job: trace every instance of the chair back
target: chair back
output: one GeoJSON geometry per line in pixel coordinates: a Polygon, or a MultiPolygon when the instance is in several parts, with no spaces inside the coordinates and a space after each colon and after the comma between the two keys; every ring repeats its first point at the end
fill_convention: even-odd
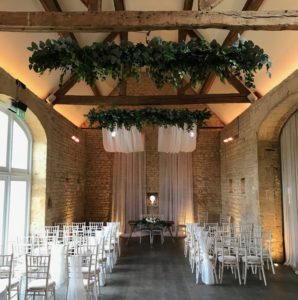
{"type": "Polygon", "coordinates": [[[38,279],[44,279],[45,281],[45,288],[47,291],[49,279],[50,259],[50,255],[26,255],[26,290],[28,289],[28,285],[30,281],[38,279]]]}
{"type": "Polygon", "coordinates": [[[1,253],[0,258],[0,280],[4,279],[8,280],[8,282],[7,286],[10,286],[11,284],[12,272],[13,258],[13,254],[7,255],[2,255],[1,253]]]}

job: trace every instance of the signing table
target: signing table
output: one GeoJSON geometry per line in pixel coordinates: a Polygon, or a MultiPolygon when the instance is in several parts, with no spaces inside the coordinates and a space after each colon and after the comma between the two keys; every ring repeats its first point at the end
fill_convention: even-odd
{"type": "Polygon", "coordinates": [[[174,244],[175,242],[171,229],[174,224],[174,221],[168,221],[160,220],[154,223],[144,221],[144,219],[142,220],[132,220],[127,223],[130,225],[130,234],[128,238],[126,243],[128,244],[128,243],[131,238],[133,234],[140,225],[146,225],[149,230],[154,230],[158,227],[162,227],[167,231],[168,231],[173,242],[174,244]]]}

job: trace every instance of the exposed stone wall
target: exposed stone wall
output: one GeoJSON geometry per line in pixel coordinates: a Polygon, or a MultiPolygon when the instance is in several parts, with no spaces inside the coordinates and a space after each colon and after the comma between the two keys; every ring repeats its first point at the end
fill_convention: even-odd
{"type": "MultiPolygon", "coordinates": [[[[31,213],[31,220],[40,223],[36,225],[51,224],[55,222],[70,222],[74,220],[84,220],[84,214],[85,201],[84,188],[85,164],[85,134],[79,130],[51,107],[28,90],[21,90],[19,96],[37,118],[43,128],[46,139],[41,145],[38,145],[38,134],[36,131],[41,129],[35,127],[34,122],[27,121],[33,136],[33,185],[32,189],[33,193],[33,197],[31,213]],[[47,156],[46,167],[46,176],[44,176],[45,168],[40,168],[38,164],[42,158],[37,156],[46,151],[47,156]],[[76,134],[80,139],[80,143],[76,144],[71,139],[72,134],[76,134]],[[45,221],[39,216],[45,216],[45,221]],[[43,151],[38,151],[39,147],[43,151]]],[[[0,69],[0,93],[15,97],[15,79],[5,72],[4,70],[0,69]]]]}
{"type": "Polygon", "coordinates": [[[279,135],[282,127],[288,118],[294,111],[298,109],[298,70],[291,75],[291,76],[261,99],[255,103],[221,132],[221,172],[222,202],[223,212],[231,214],[236,222],[258,222],[268,229],[268,225],[271,227],[273,235],[273,254],[275,259],[279,261],[283,260],[282,206],[281,191],[280,166],[280,150],[279,135]],[[225,144],[222,142],[225,137],[239,135],[235,141],[225,144]],[[244,185],[240,180],[245,180],[244,185]]]}

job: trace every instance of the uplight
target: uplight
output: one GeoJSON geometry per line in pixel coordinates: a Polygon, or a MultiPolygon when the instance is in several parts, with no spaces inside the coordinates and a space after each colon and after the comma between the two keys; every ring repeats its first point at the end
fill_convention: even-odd
{"type": "Polygon", "coordinates": [[[70,138],[77,143],[79,143],[80,139],[79,141],[79,138],[74,135],[70,138]]]}

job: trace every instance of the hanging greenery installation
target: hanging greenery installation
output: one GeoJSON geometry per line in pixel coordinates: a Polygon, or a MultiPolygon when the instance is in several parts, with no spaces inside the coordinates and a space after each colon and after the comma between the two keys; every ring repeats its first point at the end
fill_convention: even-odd
{"type": "Polygon", "coordinates": [[[33,53],[29,59],[29,68],[40,74],[46,71],[61,70],[60,84],[62,84],[64,75],[69,71],[73,73],[78,81],[83,79],[88,85],[93,85],[97,79],[106,80],[109,76],[120,82],[133,75],[139,83],[141,79],[141,72],[145,69],[155,84],[159,88],[168,83],[176,88],[180,87],[186,74],[193,86],[204,81],[211,72],[216,74],[223,81],[232,74],[243,80],[248,87],[254,87],[254,77],[256,72],[266,66],[268,72],[272,64],[263,49],[256,45],[251,41],[244,41],[240,40],[229,47],[224,47],[215,41],[210,43],[204,40],[193,39],[188,42],[177,42],[165,41],[158,37],[152,39],[145,45],[141,43],[134,44],[130,42],[118,44],[114,43],[95,43],[81,48],[77,43],[70,39],[47,40],[38,44],[34,42],[27,48],[33,53]]]}
{"type": "Polygon", "coordinates": [[[180,128],[185,128],[190,132],[195,124],[199,127],[203,126],[205,121],[211,117],[211,112],[205,109],[203,110],[196,110],[192,111],[187,109],[159,109],[152,107],[147,107],[147,108],[136,110],[116,109],[112,109],[104,111],[96,111],[96,109],[92,109],[86,116],[88,117],[91,128],[95,123],[99,129],[107,129],[111,131],[114,131],[116,127],[119,128],[125,127],[128,131],[132,126],[136,126],[141,131],[145,124],[167,127],[168,126],[177,126],[180,128]]]}

